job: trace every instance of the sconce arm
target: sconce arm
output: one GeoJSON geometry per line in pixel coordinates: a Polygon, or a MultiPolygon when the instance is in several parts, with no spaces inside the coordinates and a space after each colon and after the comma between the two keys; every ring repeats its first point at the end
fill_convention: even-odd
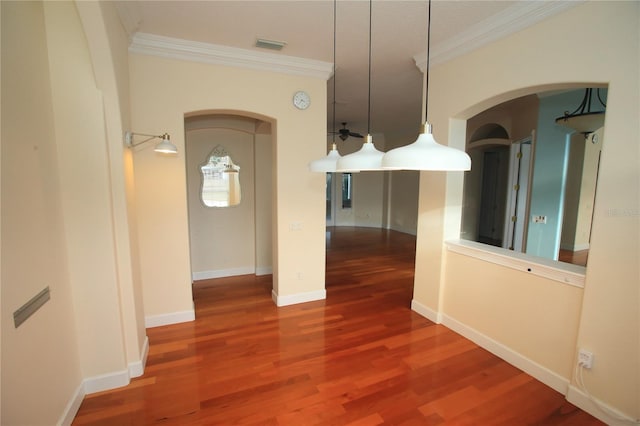
{"type": "Polygon", "coordinates": [[[157,135],[141,133],[136,132],[126,131],[125,134],[125,145],[129,147],[134,147],[142,144],[155,138],[162,139],[168,138],[168,134],[166,133],[162,135],[157,135]],[[146,136],[147,138],[143,140],[136,142],[134,140],[134,136],[146,136]]]}

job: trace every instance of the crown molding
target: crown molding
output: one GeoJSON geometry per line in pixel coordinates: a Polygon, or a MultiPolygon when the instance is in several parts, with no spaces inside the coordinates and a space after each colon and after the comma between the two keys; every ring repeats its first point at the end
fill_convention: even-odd
{"type": "Polygon", "coordinates": [[[132,53],[149,55],[188,61],[253,69],[308,77],[321,78],[327,80],[331,77],[333,70],[333,63],[271,53],[260,52],[220,45],[192,41],[138,32],[134,34],[129,50],[132,53]]]}
{"type": "MultiPolygon", "coordinates": [[[[443,63],[462,55],[470,52],[490,43],[522,30],[532,25],[584,2],[586,0],[575,0],[573,1],[535,1],[519,2],[492,17],[470,27],[458,35],[432,48],[430,54],[430,65],[443,63]]],[[[415,54],[414,59],[418,68],[424,73],[426,69],[426,52],[415,54]]]]}

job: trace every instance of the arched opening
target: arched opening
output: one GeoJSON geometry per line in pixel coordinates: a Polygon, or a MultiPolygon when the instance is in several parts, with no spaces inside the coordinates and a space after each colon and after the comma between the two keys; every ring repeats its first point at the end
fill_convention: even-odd
{"type": "MultiPolygon", "coordinates": [[[[538,88],[527,88],[524,97],[520,91],[513,99],[505,95],[483,103],[483,107],[475,107],[466,124],[466,150],[472,158],[473,169],[465,175],[461,238],[553,260],[585,265],[588,252],[600,152],[602,148],[602,122],[588,132],[578,131],[555,121],[567,111],[573,111],[583,97],[586,87],[597,87],[602,85],[557,85],[538,88]]],[[[607,89],[602,87],[599,92],[606,100],[607,89]]]]}
{"type": "Polygon", "coordinates": [[[504,127],[499,124],[495,123],[489,123],[481,125],[478,129],[475,130],[470,139],[470,143],[473,144],[483,140],[492,139],[509,139],[509,135],[507,131],[504,127]]]}
{"type": "Polygon", "coordinates": [[[272,171],[275,122],[270,118],[240,111],[217,111],[208,110],[185,114],[184,126],[185,132],[185,158],[192,281],[249,274],[268,275],[273,273],[273,239],[276,233],[272,231],[272,216],[273,186],[272,171]],[[240,195],[239,202],[226,205],[205,202],[202,198],[205,176],[203,165],[210,164],[212,155],[218,158],[230,158],[233,164],[227,171],[221,170],[220,178],[226,173],[233,174],[236,196],[240,195]]]}

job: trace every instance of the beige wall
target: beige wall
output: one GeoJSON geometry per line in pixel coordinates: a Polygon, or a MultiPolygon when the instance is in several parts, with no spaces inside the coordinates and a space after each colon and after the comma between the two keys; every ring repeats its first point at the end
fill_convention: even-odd
{"type": "Polygon", "coordinates": [[[385,193],[385,174],[381,172],[362,172],[360,173],[352,173],[352,204],[351,208],[342,208],[342,173],[337,173],[333,175],[336,199],[335,214],[335,226],[348,226],[386,228],[385,211],[387,205],[385,193]]]}
{"type": "Polygon", "coordinates": [[[128,121],[127,39],[111,3],[85,2],[3,2],[2,43],[3,116],[2,121],[2,195],[3,247],[2,268],[3,342],[2,365],[2,424],[66,424],[70,422],[85,393],[126,384],[131,376],[141,374],[144,361],[145,334],[140,289],[136,282],[131,250],[135,243],[130,237],[121,124],[128,121]],[[18,329],[14,329],[11,313],[46,285],[51,288],[51,300],[18,329]]]}
{"type": "Polygon", "coordinates": [[[113,2],[75,2],[80,14],[92,59],[97,84],[103,95],[111,185],[111,198],[120,300],[127,360],[131,372],[135,375],[141,374],[148,343],[145,329],[142,288],[140,276],[135,216],[135,195],[131,152],[123,147],[123,132],[130,129],[128,50],[129,39],[123,28],[113,2]],[[131,371],[131,365],[136,365],[135,371],[131,371]]]}
{"type": "Polygon", "coordinates": [[[537,360],[543,367],[561,374],[568,381],[572,380],[571,369],[579,348],[590,349],[595,355],[596,365],[584,374],[589,391],[598,399],[632,418],[640,417],[639,337],[638,304],[639,281],[637,261],[640,255],[637,238],[640,234],[638,208],[640,191],[638,173],[639,136],[638,37],[640,6],[637,2],[587,2],[520,32],[432,69],[431,102],[435,105],[433,118],[435,139],[463,148],[465,139],[464,120],[489,107],[508,99],[573,82],[610,84],[602,159],[594,217],[591,249],[584,293],[572,291],[562,296],[568,309],[547,311],[545,307],[557,303],[548,292],[548,287],[564,285],[554,282],[529,286],[531,307],[519,311],[513,308],[518,304],[505,297],[505,289],[515,286],[513,274],[465,257],[444,258],[443,239],[456,238],[459,227],[462,180],[459,173],[450,173],[446,176],[423,173],[421,177],[415,288],[414,300],[435,312],[450,316],[472,328],[482,328],[484,335],[519,352],[524,357],[537,360]],[[554,330],[541,334],[537,323],[532,324],[527,316],[536,312],[550,324],[576,323],[575,328],[554,337],[554,330]],[[483,318],[489,311],[468,290],[469,283],[476,283],[484,294],[491,295],[492,315],[506,320],[490,323],[483,318]],[[505,328],[519,340],[532,334],[551,354],[541,358],[538,348],[526,347],[504,335],[505,328]],[[598,31],[568,31],[569,28],[598,28],[598,31]],[[571,47],[569,51],[558,44],[558,40],[571,47]],[[562,345],[550,344],[560,338],[562,345]]]}
{"type": "Polygon", "coordinates": [[[105,126],[101,93],[97,90],[90,59],[80,20],[72,2],[59,3],[45,3],[45,10],[57,146],[57,160],[60,170],[61,196],[68,254],[68,266],[73,290],[74,306],[78,328],[78,339],[83,376],[88,377],[126,369],[121,329],[115,260],[111,220],[110,187],[107,154],[105,147],[105,126]],[[95,356],[112,350],[120,355],[115,357],[95,356]]]}
{"type": "Polygon", "coordinates": [[[560,249],[565,249],[573,251],[577,245],[576,234],[576,228],[578,220],[578,211],[580,204],[581,193],[584,194],[581,190],[582,174],[586,159],[585,154],[585,150],[591,143],[585,140],[584,135],[578,133],[571,135],[569,145],[569,151],[566,175],[566,182],[561,234],[560,249]]]}
{"type": "Polygon", "coordinates": [[[354,226],[373,227],[379,228],[383,227],[384,199],[385,177],[385,172],[362,172],[358,173],[353,173],[353,182],[352,205],[350,216],[354,226]]]}
{"type": "Polygon", "coordinates": [[[413,171],[395,171],[389,174],[389,195],[387,199],[388,223],[388,228],[394,230],[415,235],[417,227],[418,197],[419,181],[419,172],[413,171]]]}
{"type": "Polygon", "coordinates": [[[575,247],[586,247],[590,244],[591,228],[591,222],[596,194],[599,165],[601,152],[604,142],[604,129],[602,128],[589,137],[589,139],[585,144],[585,155],[583,160],[584,164],[580,185],[580,192],[576,231],[575,247]]]}
{"type": "Polygon", "coordinates": [[[67,253],[64,231],[59,168],[55,160],[57,151],[43,8],[41,3],[2,2],[2,234],[2,275],[1,279],[2,337],[2,417],[0,421],[3,425],[25,424],[40,425],[55,423],[82,378],[78,353],[77,334],[74,320],[72,291],[67,263],[67,253]],[[13,312],[47,286],[51,289],[51,300],[16,330],[13,323],[13,312]]]}
{"type": "Polygon", "coordinates": [[[290,296],[309,293],[324,292],[324,176],[307,172],[307,162],[324,155],[324,135],[326,123],[326,81],[322,79],[280,74],[130,54],[132,122],[135,129],[142,132],[169,132],[180,153],[176,157],[160,158],[150,149],[137,151],[134,157],[142,275],[146,315],[163,315],[192,310],[190,266],[188,241],[184,147],[184,115],[196,112],[215,111],[249,115],[271,122],[273,133],[273,163],[275,167],[273,192],[274,212],[273,222],[274,290],[278,296],[290,296]],[[297,110],[291,103],[293,92],[305,89],[313,99],[310,108],[304,111],[297,110]],[[291,229],[293,223],[300,223],[301,230],[291,229]],[[159,258],[169,258],[172,262],[158,262],[159,258]]]}
{"type": "Polygon", "coordinates": [[[582,297],[582,288],[562,284],[527,273],[474,259],[470,259],[463,255],[448,252],[446,256],[446,282],[456,284],[444,286],[444,295],[443,312],[461,322],[472,326],[476,331],[489,336],[519,353],[525,354],[530,360],[544,366],[553,372],[563,377],[571,377],[574,356],[573,351],[577,336],[582,297]],[[482,271],[475,279],[469,279],[469,270],[482,271]],[[473,300],[474,309],[469,309],[469,300],[473,300]],[[463,293],[462,297],[455,293],[463,293]]]}
{"type": "MultiPolygon", "coordinates": [[[[89,392],[127,383],[129,378],[142,374],[148,345],[146,337],[137,251],[135,228],[133,180],[131,169],[131,154],[123,145],[123,132],[129,125],[129,119],[128,38],[121,24],[113,3],[107,2],[75,2],[85,36],[97,90],[101,94],[102,104],[101,114],[103,122],[101,129],[104,145],[95,144],[94,150],[104,156],[107,169],[104,173],[110,219],[104,224],[109,227],[110,242],[105,242],[113,252],[112,256],[113,280],[107,286],[112,286],[115,298],[112,321],[120,321],[119,329],[113,328],[114,338],[122,342],[124,353],[120,354],[115,345],[110,351],[98,352],[91,349],[93,343],[89,339],[87,353],[93,357],[92,365],[105,357],[124,358],[124,370],[117,371],[111,370],[105,377],[101,374],[85,380],[85,389],[89,392]]],[[[95,316],[96,327],[104,327],[103,322],[112,320],[98,316],[99,309],[84,308],[87,313],[95,316]]],[[[86,297],[79,302],[84,306],[89,299],[94,303],[103,304],[104,300],[92,298],[90,293],[85,293],[86,297]]],[[[76,117],[84,113],[83,106],[78,103],[76,117]]],[[[87,322],[87,318],[79,318],[79,322],[87,322]]]]}
{"type": "MultiPolygon", "coordinates": [[[[387,188],[385,195],[384,209],[385,213],[384,226],[390,229],[415,235],[417,231],[419,189],[420,173],[416,171],[396,171],[389,174],[386,182],[387,188]]],[[[421,123],[416,122],[415,129],[408,132],[405,130],[397,133],[385,135],[386,146],[385,151],[414,142],[418,136],[421,123]]]]}

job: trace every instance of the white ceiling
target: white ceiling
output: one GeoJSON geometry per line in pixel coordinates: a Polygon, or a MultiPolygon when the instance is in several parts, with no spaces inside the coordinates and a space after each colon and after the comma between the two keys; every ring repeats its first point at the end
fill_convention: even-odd
{"type": "MultiPolygon", "coordinates": [[[[144,1],[130,0],[116,2],[123,24],[131,36],[138,32],[198,42],[273,53],[273,51],[254,47],[257,38],[282,41],[288,43],[279,54],[333,63],[334,2],[330,0],[263,1],[144,1]]],[[[413,58],[417,55],[425,56],[427,35],[427,1],[376,0],[371,3],[371,133],[393,133],[402,128],[417,133],[421,123],[422,97],[422,75],[413,58]]],[[[431,66],[518,30],[574,5],[576,1],[521,0],[514,1],[471,0],[433,0],[431,12],[431,66]]],[[[336,19],[336,127],[343,121],[348,122],[351,130],[365,134],[367,130],[368,92],[369,4],[367,0],[339,0],[335,11],[336,19]]],[[[328,84],[328,130],[332,127],[333,77],[328,84]]]]}

